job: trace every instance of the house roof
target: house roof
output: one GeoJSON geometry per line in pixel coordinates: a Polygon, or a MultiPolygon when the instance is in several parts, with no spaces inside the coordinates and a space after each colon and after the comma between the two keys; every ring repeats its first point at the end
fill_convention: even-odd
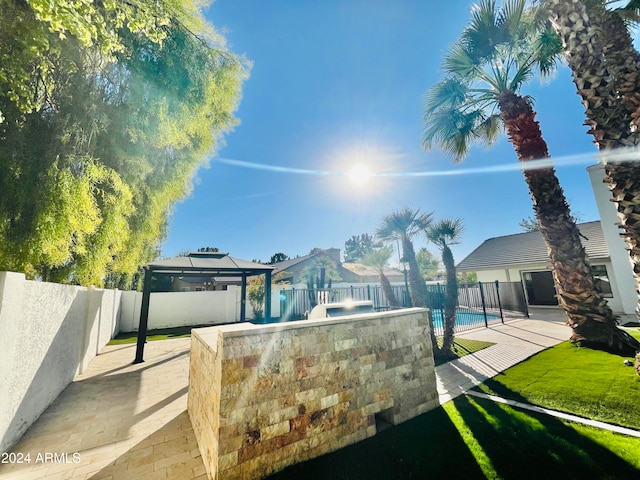
{"type": "Polygon", "coordinates": [[[280,262],[272,264],[272,266],[274,269],[274,273],[278,273],[282,271],[285,271],[293,266],[305,261],[318,255],[319,254],[312,254],[304,256],[298,257],[280,262]]]}
{"type": "MultiPolygon", "coordinates": [[[[504,266],[548,262],[549,258],[546,245],[540,231],[536,231],[491,238],[485,241],[457,265],[458,269],[468,271],[504,266]]],[[[588,256],[592,259],[601,259],[609,257],[609,253],[602,229],[600,221],[577,224],[577,226],[581,234],[582,243],[588,256]]]]}
{"type": "Polygon", "coordinates": [[[216,252],[196,252],[185,256],[175,257],[170,259],[157,261],[150,263],[144,266],[156,273],[187,273],[192,275],[199,274],[214,274],[226,276],[230,274],[243,274],[254,275],[274,270],[273,266],[255,263],[231,257],[228,254],[216,252]]]}
{"type": "MultiPolygon", "coordinates": [[[[343,268],[361,276],[378,276],[379,274],[378,270],[372,267],[368,266],[358,263],[345,262],[341,264],[343,268]]],[[[404,274],[397,269],[386,267],[382,272],[387,276],[401,276],[404,274]]]]}

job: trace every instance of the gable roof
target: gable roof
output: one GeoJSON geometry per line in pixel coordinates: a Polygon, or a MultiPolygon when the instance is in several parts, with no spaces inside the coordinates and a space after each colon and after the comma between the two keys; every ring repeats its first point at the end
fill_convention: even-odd
{"type": "MultiPolygon", "coordinates": [[[[485,241],[457,265],[457,269],[469,271],[504,266],[548,262],[549,258],[546,245],[540,231],[536,231],[491,238],[485,241]]],[[[581,234],[581,241],[590,259],[603,259],[609,257],[609,253],[602,229],[600,221],[596,221],[578,224],[577,226],[581,234]]]]}
{"type": "Polygon", "coordinates": [[[304,256],[298,257],[280,262],[272,264],[272,266],[274,269],[274,274],[282,271],[286,271],[288,267],[289,268],[316,256],[318,254],[312,254],[304,256]]]}
{"type": "MultiPolygon", "coordinates": [[[[349,271],[361,276],[379,276],[379,271],[375,268],[358,263],[350,262],[342,262],[342,268],[349,271]]],[[[401,271],[390,267],[384,267],[383,273],[387,276],[401,276],[404,274],[401,271]]]]}

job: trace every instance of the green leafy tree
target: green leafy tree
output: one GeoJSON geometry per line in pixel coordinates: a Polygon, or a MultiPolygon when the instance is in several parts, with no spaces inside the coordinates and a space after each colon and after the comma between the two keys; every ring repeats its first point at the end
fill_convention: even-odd
{"type": "Polygon", "coordinates": [[[619,342],[639,344],[617,328],[616,318],[601,293],[597,290],[589,261],[580,240],[579,232],[571,215],[562,189],[552,167],[527,168],[527,162],[550,158],[530,98],[520,94],[524,83],[538,70],[546,73],[553,66],[558,50],[557,39],[547,23],[538,21],[539,10],[525,10],[526,0],[509,0],[498,10],[492,0],[485,0],[474,8],[471,20],[460,38],[447,55],[443,64],[446,78],[430,90],[427,96],[423,144],[428,149],[435,142],[459,161],[466,156],[469,144],[478,141],[490,144],[504,127],[520,162],[534,205],[534,210],[548,249],[559,303],[565,312],[573,332],[570,339],[610,345],[619,342]]]}
{"type": "Polygon", "coordinates": [[[358,235],[354,235],[345,242],[344,261],[347,262],[358,262],[370,251],[382,246],[381,242],[376,242],[374,238],[366,233],[358,235]]]}
{"type": "Polygon", "coordinates": [[[23,271],[46,280],[123,287],[134,282],[140,266],[158,255],[173,204],[190,192],[192,175],[217,145],[220,136],[235,124],[233,115],[246,69],[245,62],[226,51],[223,40],[204,21],[195,4],[183,2],[120,4],[116,2],[96,3],[72,0],[61,2],[16,2],[0,0],[4,12],[0,22],[0,53],[9,60],[0,66],[0,161],[0,269],[23,271]]]}
{"type": "Polygon", "coordinates": [[[519,222],[519,225],[524,232],[529,232],[540,231],[538,220],[534,217],[529,216],[523,219],[519,222]]]}
{"type": "Polygon", "coordinates": [[[430,225],[425,231],[427,239],[438,247],[442,253],[442,261],[445,267],[446,273],[446,286],[444,306],[444,328],[443,343],[439,354],[449,357],[455,356],[452,350],[454,339],[454,334],[456,318],[456,309],[458,298],[458,288],[456,271],[454,259],[450,246],[459,243],[459,240],[463,233],[463,225],[461,219],[458,218],[454,219],[443,219],[430,225]]]}
{"type": "Polygon", "coordinates": [[[421,275],[424,280],[431,280],[435,278],[438,274],[440,267],[440,262],[435,256],[435,255],[426,248],[421,247],[416,254],[416,258],[421,275]]]}
{"type": "MultiPolygon", "coordinates": [[[[257,275],[249,279],[247,283],[247,298],[251,305],[254,312],[254,316],[256,320],[264,319],[265,303],[265,275],[257,275]]],[[[282,280],[282,278],[289,272],[278,272],[276,275],[272,276],[272,287],[278,285],[285,285],[289,283],[282,280]]]]}
{"type": "Polygon", "coordinates": [[[273,264],[282,262],[290,259],[290,257],[285,254],[281,252],[280,252],[273,254],[270,258],[268,264],[273,264]]]}
{"type": "Polygon", "coordinates": [[[378,272],[381,285],[385,296],[390,307],[395,308],[399,308],[400,304],[395,294],[388,278],[385,274],[385,270],[389,265],[388,263],[393,253],[393,247],[389,246],[382,246],[377,248],[373,248],[366,252],[362,258],[360,258],[360,264],[374,268],[378,272]]]}
{"type": "Polygon", "coordinates": [[[474,284],[478,283],[478,281],[477,272],[462,272],[457,274],[458,279],[458,283],[469,284],[474,284]]]}

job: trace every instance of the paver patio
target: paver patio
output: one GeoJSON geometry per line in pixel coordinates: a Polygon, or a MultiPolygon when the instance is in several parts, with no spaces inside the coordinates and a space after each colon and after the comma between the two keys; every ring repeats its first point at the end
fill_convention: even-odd
{"type": "MultiPolygon", "coordinates": [[[[91,363],[86,373],[77,377],[74,381],[45,412],[11,451],[31,455],[30,463],[0,465],[0,479],[125,479],[206,479],[205,471],[187,413],[187,398],[190,338],[149,342],[145,347],[145,363],[132,365],[136,345],[107,346],[91,363]],[[46,453],[69,454],[65,463],[37,462],[38,456],[46,453]],[[79,453],[79,461],[74,463],[73,455],[79,453]]],[[[441,403],[460,394],[468,389],[533,354],[569,338],[569,330],[555,311],[552,315],[536,314],[537,320],[515,320],[487,329],[483,328],[459,334],[459,337],[496,342],[494,346],[436,368],[441,403]]]]}

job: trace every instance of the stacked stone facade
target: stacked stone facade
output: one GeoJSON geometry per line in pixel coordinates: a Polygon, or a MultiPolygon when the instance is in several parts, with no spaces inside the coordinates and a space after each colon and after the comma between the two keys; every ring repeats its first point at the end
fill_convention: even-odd
{"type": "Polygon", "coordinates": [[[208,474],[211,479],[260,478],[291,465],[355,443],[376,433],[376,418],[394,425],[437,407],[438,401],[427,311],[421,308],[397,311],[269,325],[233,325],[193,330],[192,340],[188,410],[208,474]]]}

